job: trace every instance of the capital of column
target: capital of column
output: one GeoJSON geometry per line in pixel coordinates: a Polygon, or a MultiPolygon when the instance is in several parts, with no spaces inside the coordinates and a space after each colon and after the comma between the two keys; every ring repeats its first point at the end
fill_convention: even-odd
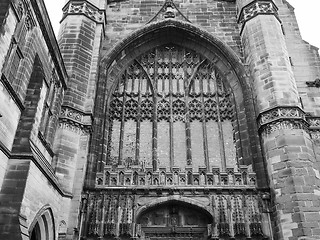
{"type": "Polygon", "coordinates": [[[259,15],[273,15],[280,21],[278,17],[278,9],[273,0],[239,0],[237,1],[238,11],[238,20],[237,18],[238,23],[242,25],[241,30],[241,34],[243,29],[245,25],[245,23],[259,15]]]}

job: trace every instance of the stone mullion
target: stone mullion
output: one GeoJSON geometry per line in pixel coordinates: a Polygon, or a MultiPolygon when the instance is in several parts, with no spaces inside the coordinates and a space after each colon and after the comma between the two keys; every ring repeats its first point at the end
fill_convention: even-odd
{"type": "MultiPolygon", "coordinates": [[[[187,159],[187,165],[192,165],[192,158],[191,139],[191,134],[190,121],[189,110],[189,106],[188,102],[189,100],[188,95],[189,97],[189,92],[187,74],[187,65],[186,58],[185,60],[186,54],[185,49],[183,49],[183,53],[184,59],[183,63],[184,79],[184,86],[186,110],[186,116],[185,123],[186,131],[185,129],[186,135],[186,143],[187,155],[186,153],[187,159]]],[[[192,80],[190,77],[190,81],[192,80]]]]}
{"type": "Polygon", "coordinates": [[[153,117],[152,122],[153,120],[152,142],[152,161],[153,171],[155,171],[158,169],[157,152],[158,144],[157,137],[158,139],[157,122],[158,124],[157,115],[157,107],[158,95],[157,97],[158,91],[158,75],[157,77],[158,69],[158,51],[156,48],[155,52],[154,71],[154,85],[153,83],[154,88],[153,97],[154,105],[153,117]]]}
{"type": "Polygon", "coordinates": [[[224,172],[226,171],[226,159],[225,152],[224,141],[223,130],[221,121],[220,110],[219,97],[218,84],[217,82],[219,77],[215,70],[214,69],[212,75],[214,82],[214,86],[216,90],[216,107],[218,122],[219,140],[220,151],[221,163],[221,171],[224,172]]]}
{"type": "MultiPolygon", "coordinates": [[[[207,130],[206,119],[204,107],[205,103],[204,98],[204,92],[203,83],[204,79],[202,78],[200,80],[200,90],[201,96],[200,96],[202,104],[202,110],[201,108],[202,114],[202,122],[203,138],[204,154],[206,170],[207,168],[208,172],[210,168],[209,163],[209,156],[208,147],[207,130]]],[[[207,79],[207,78],[205,79],[206,81],[207,79]]],[[[207,74],[206,76],[208,76],[207,74]]],[[[208,68],[207,69],[208,71],[208,68]]]]}
{"type": "MultiPolygon", "coordinates": [[[[141,92],[141,88],[142,86],[141,81],[143,81],[142,75],[141,73],[139,77],[138,90],[138,110],[136,120],[137,121],[136,126],[136,139],[135,160],[137,165],[139,163],[140,155],[140,146],[141,120],[141,97],[142,99],[141,92]]],[[[132,93],[134,90],[134,84],[132,84],[132,93]]],[[[142,69],[141,69],[142,71],[144,70],[142,69]]],[[[134,82],[135,84],[135,81],[134,82]]]]}
{"type": "Polygon", "coordinates": [[[106,207],[105,200],[106,202],[105,198],[105,194],[103,194],[101,195],[102,199],[102,202],[101,219],[99,233],[99,238],[103,238],[104,234],[105,218],[106,207]]]}
{"type": "Polygon", "coordinates": [[[119,154],[118,165],[122,165],[123,161],[123,152],[124,138],[124,134],[125,116],[125,105],[127,96],[126,95],[127,87],[128,77],[128,73],[126,69],[125,74],[125,78],[123,90],[123,94],[122,111],[121,121],[120,132],[119,150],[119,154]]]}
{"type": "Polygon", "coordinates": [[[172,73],[172,53],[170,48],[169,50],[169,95],[170,109],[169,124],[170,144],[170,168],[171,170],[174,165],[174,141],[173,124],[174,120],[173,119],[173,98],[172,73]]]}

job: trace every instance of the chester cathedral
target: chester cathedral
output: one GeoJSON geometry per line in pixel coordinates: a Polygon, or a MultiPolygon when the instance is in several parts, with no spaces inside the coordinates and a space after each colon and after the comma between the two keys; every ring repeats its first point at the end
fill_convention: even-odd
{"type": "Polygon", "coordinates": [[[302,39],[292,6],[285,0],[68,0],[62,9],[59,35],[55,35],[43,0],[0,0],[0,240],[265,240],[320,240],[320,60],[318,49],[302,39]]]}

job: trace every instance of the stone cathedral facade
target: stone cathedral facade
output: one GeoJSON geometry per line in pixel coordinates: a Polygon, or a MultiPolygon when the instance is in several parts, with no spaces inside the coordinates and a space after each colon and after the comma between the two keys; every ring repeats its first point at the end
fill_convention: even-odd
{"type": "Polygon", "coordinates": [[[292,6],[285,0],[69,0],[63,8],[59,36],[55,37],[43,0],[1,0],[0,6],[0,239],[15,240],[91,240],[98,239],[185,240],[189,239],[236,240],[320,240],[320,59],[317,48],[304,41],[301,37],[292,6]]]}

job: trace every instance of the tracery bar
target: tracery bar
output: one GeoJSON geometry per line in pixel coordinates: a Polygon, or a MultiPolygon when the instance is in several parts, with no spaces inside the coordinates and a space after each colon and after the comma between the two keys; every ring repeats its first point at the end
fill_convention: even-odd
{"type": "Polygon", "coordinates": [[[119,153],[118,164],[121,165],[123,164],[123,150],[124,138],[124,134],[125,116],[125,111],[126,95],[126,91],[127,85],[128,73],[126,69],[125,74],[125,78],[123,83],[124,85],[123,90],[122,94],[123,93],[122,111],[121,118],[120,136],[119,149],[119,153]]]}

